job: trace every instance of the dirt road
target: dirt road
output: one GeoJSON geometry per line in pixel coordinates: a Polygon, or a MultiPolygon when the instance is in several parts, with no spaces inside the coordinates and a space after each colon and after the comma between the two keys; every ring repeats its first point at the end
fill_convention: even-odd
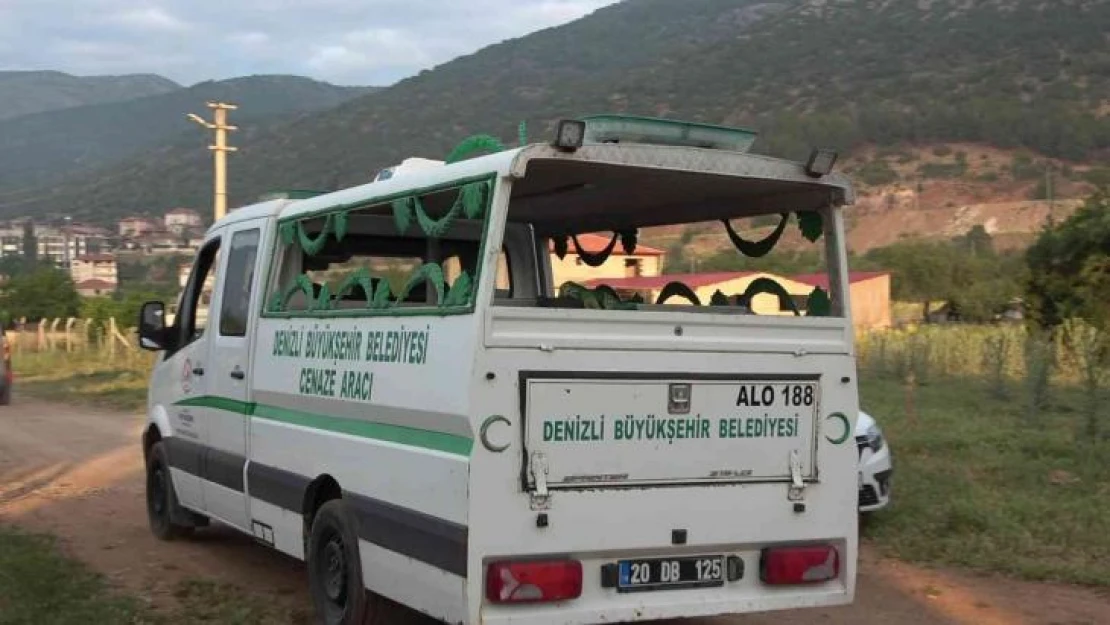
{"type": "MultiPolygon", "coordinates": [[[[158,605],[174,601],[173,590],[181,580],[197,578],[230,582],[274,604],[286,606],[299,622],[310,614],[303,565],[269,550],[229,530],[211,529],[188,541],[169,543],[157,542],[148,531],[144,507],[141,452],[138,441],[143,418],[18,398],[13,406],[0,409],[0,520],[59,535],[67,549],[122,586],[158,605]]],[[[881,559],[865,546],[855,606],[795,613],[698,620],[695,625],[839,625],[943,625],[1089,625],[1110,623],[1110,597],[1092,591],[1060,585],[1027,583],[921,568],[881,559]]],[[[413,614],[404,621],[424,625],[429,621],[413,614]]]]}

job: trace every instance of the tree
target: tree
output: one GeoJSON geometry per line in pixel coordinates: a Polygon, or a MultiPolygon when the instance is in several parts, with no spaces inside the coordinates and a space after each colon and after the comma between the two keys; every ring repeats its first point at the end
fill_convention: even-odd
{"type": "Polygon", "coordinates": [[[0,276],[15,276],[36,271],[38,269],[44,267],[53,267],[53,264],[37,261],[28,261],[22,256],[5,256],[0,259],[0,276]]]}
{"type": "Polygon", "coordinates": [[[870,251],[865,257],[867,265],[891,271],[893,275],[893,295],[896,299],[921,303],[923,307],[923,316],[929,316],[932,302],[948,300],[951,293],[951,284],[953,253],[953,246],[944,243],[930,242],[906,242],[870,251]]]}
{"type": "Polygon", "coordinates": [[[177,288],[150,282],[141,287],[125,286],[109,296],[82,298],[79,316],[97,322],[105,322],[110,318],[115,318],[123,327],[135,324],[143,304],[149,301],[171,301],[177,296],[177,288]]]}
{"type": "Polygon", "coordinates": [[[933,302],[944,302],[963,320],[977,322],[989,322],[1021,293],[1022,258],[1016,255],[999,255],[994,253],[989,235],[980,227],[971,229],[967,235],[948,242],[906,242],[870,251],[857,266],[888,270],[893,273],[893,294],[896,299],[923,303],[923,316],[928,317],[933,302]]]}
{"type": "Polygon", "coordinates": [[[1104,330],[1110,328],[1110,188],[1102,188],[1090,196],[1081,208],[1065,221],[1047,227],[1025,254],[1029,275],[1026,285],[1027,302],[1032,320],[1043,327],[1052,328],[1060,325],[1069,318],[1080,318],[1104,330]]]}
{"type": "Polygon", "coordinates": [[[37,242],[37,237],[35,233],[33,221],[27,220],[23,226],[23,258],[26,263],[31,264],[37,262],[37,253],[38,249],[37,242]]]}
{"type": "Polygon", "coordinates": [[[986,256],[994,254],[993,239],[982,224],[977,224],[970,229],[967,234],[955,241],[973,257],[977,257],[986,256]]]}
{"type": "Polygon", "coordinates": [[[81,306],[81,299],[69,275],[55,267],[40,267],[32,271],[11,276],[0,291],[0,308],[14,319],[25,317],[30,320],[75,316],[81,306]]]}

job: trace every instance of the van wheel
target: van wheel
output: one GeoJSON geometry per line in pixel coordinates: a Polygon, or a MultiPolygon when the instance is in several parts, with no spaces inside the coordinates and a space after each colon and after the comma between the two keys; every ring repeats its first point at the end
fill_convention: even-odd
{"type": "Polygon", "coordinates": [[[383,600],[365,589],[362,572],[356,524],[342,499],[334,499],[323,504],[314,518],[308,539],[307,562],[310,589],[319,622],[328,625],[375,625],[384,622],[383,600]]]}
{"type": "Polygon", "coordinates": [[[10,386],[1,391],[0,392],[0,405],[7,406],[11,404],[12,392],[10,386]]]}
{"type": "Polygon", "coordinates": [[[149,522],[153,534],[160,539],[169,541],[190,534],[194,527],[177,523],[174,519],[185,515],[178,503],[174,490],[164,447],[160,441],[151,446],[148,456],[146,479],[146,499],[149,522]]]}

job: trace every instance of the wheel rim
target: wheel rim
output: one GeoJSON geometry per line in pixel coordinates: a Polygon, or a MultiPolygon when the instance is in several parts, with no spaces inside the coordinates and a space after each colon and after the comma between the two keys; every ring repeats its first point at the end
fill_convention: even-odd
{"type": "Polygon", "coordinates": [[[165,514],[166,508],[166,495],[167,491],[165,473],[161,465],[157,463],[151,473],[149,484],[149,504],[152,515],[157,519],[162,519],[165,514]]]}
{"type": "Polygon", "coordinates": [[[329,532],[320,539],[320,556],[316,564],[316,572],[321,584],[326,605],[327,622],[340,622],[347,611],[348,585],[348,560],[342,536],[337,532],[329,532]]]}
{"type": "Polygon", "coordinates": [[[325,559],[327,566],[327,571],[325,579],[325,589],[328,597],[333,603],[342,604],[345,598],[346,580],[346,559],[343,552],[342,540],[338,537],[333,537],[327,544],[325,548],[325,559]]]}

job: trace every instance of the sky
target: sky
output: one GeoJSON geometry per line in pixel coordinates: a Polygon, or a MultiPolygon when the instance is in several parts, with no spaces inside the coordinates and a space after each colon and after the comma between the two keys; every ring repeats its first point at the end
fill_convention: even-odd
{"type": "Polygon", "coordinates": [[[256,74],[296,74],[345,85],[388,85],[400,79],[491,44],[577,19],[615,0],[339,0],[0,0],[0,70],[57,70],[79,75],[157,73],[187,86],[205,80],[256,74]]]}

